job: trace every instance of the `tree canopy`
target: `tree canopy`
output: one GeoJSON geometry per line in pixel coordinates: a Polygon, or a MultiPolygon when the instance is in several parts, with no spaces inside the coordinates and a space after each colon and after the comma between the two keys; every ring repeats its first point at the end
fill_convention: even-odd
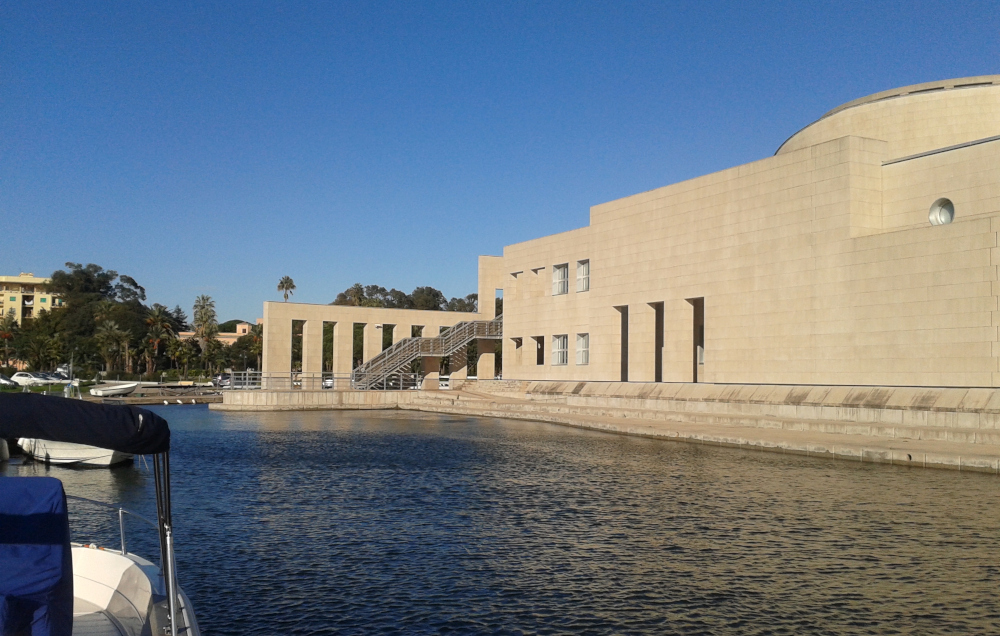
{"type": "Polygon", "coordinates": [[[41,310],[18,325],[11,312],[0,318],[0,364],[5,366],[17,361],[25,363],[30,370],[50,370],[73,359],[78,375],[100,371],[153,374],[172,365],[186,369],[191,363],[200,362],[205,371],[234,365],[245,360],[247,365],[259,364],[260,334],[243,342],[239,351],[216,340],[218,325],[212,299],[206,295],[197,299],[194,309],[197,340],[180,341],[177,334],[189,329],[188,317],[178,305],[172,310],[158,303],[146,304],[146,291],[134,278],[93,264],[66,263],[66,269],[54,272],[45,286],[46,291],[60,295],[63,301],[61,306],[41,310]]]}
{"type": "Polygon", "coordinates": [[[445,311],[473,312],[477,311],[478,294],[473,293],[461,298],[454,297],[449,300],[442,292],[432,287],[426,286],[416,287],[410,295],[394,288],[389,290],[381,286],[356,284],[338,294],[332,305],[413,309],[445,311]]]}

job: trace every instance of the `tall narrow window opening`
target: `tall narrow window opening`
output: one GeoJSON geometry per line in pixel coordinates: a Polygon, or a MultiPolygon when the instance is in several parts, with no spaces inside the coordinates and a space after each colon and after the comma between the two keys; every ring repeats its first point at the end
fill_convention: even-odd
{"type": "Polygon", "coordinates": [[[568,364],[568,335],[554,335],[552,338],[552,346],[553,350],[552,361],[552,366],[562,366],[568,364]]]}
{"type": "Polygon", "coordinates": [[[353,323],[352,342],[352,370],[362,364],[364,353],[364,341],[365,323],[353,323]]]}
{"type": "Polygon", "coordinates": [[[588,260],[577,261],[577,285],[576,292],[587,292],[590,288],[589,277],[590,279],[590,264],[588,260]]]}
{"type": "Polygon", "coordinates": [[[293,372],[302,372],[303,348],[303,336],[305,321],[299,320],[292,320],[291,348],[291,365],[290,370],[293,372]]]}
{"type": "Polygon", "coordinates": [[[663,368],[664,327],[664,302],[649,303],[654,310],[654,382],[662,382],[663,368]]]}
{"type": "Polygon", "coordinates": [[[704,365],[705,329],[704,297],[686,299],[692,305],[693,313],[693,317],[692,321],[693,325],[693,346],[692,357],[693,366],[692,381],[696,383],[699,382],[699,367],[704,365]]]}
{"type": "Polygon", "coordinates": [[[568,264],[562,264],[553,266],[553,283],[552,296],[568,294],[568,264]]]}
{"type": "Polygon", "coordinates": [[[333,371],[334,353],[334,333],[336,322],[323,321],[322,357],[322,371],[327,372],[333,371]]]}
{"type": "Polygon", "coordinates": [[[544,365],[544,336],[533,336],[532,339],[535,343],[536,349],[536,365],[540,366],[544,365]]]}
{"type": "Polygon", "coordinates": [[[589,365],[589,333],[583,333],[581,334],[576,334],[576,364],[580,366],[589,365]]]}
{"type": "Polygon", "coordinates": [[[618,306],[614,308],[620,313],[620,381],[624,382],[628,382],[629,355],[629,310],[628,306],[618,306]]]}

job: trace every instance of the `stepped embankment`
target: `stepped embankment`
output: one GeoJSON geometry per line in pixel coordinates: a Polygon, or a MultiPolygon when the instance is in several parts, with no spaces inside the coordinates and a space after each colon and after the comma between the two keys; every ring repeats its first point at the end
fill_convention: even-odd
{"type": "Polygon", "coordinates": [[[211,404],[212,409],[234,411],[403,409],[451,414],[539,421],[616,433],[766,451],[908,466],[1000,473],[1000,389],[970,388],[688,384],[591,382],[532,382],[505,380],[457,381],[455,390],[435,391],[226,391],[221,404],[211,404]]]}

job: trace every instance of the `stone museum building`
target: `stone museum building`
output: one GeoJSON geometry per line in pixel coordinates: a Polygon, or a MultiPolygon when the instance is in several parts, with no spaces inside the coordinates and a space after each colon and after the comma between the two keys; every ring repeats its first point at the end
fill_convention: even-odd
{"type": "Polygon", "coordinates": [[[1000,216],[1000,75],[925,83],[879,93],[837,107],[787,139],[772,157],[591,207],[588,226],[506,247],[502,256],[483,256],[479,263],[480,314],[265,302],[265,373],[291,371],[293,321],[301,321],[301,370],[322,372],[323,323],[333,324],[332,371],[352,374],[353,324],[364,324],[364,373],[389,373],[419,360],[432,376],[438,359],[477,340],[479,378],[493,377],[493,347],[502,346],[503,379],[537,380],[959,387],[1000,387],[998,280],[1000,216]],[[504,316],[494,321],[492,298],[502,289],[504,316]],[[381,335],[387,324],[393,328],[391,341],[381,335]],[[405,342],[418,333],[429,343],[405,342]]]}

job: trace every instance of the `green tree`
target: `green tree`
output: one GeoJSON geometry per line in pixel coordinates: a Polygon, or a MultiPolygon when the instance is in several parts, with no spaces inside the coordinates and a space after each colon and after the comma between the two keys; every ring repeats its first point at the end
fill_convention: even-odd
{"type": "Polygon", "coordinates": [[[193,309],[194,320],[193,325],[195,334],[194,337],[198,342],[200,349],[203,354],[207,349],[209,341],[214,340],[218,332],[218,324],[214,301],[208,295],[200,295],[196,300],[193,309]]]}
{"type": "Polygon", "coordinates": [[[94,339],[105,362],[105,371],[110,372],[114,365],[115,361],[127,342],[128,336],[119,326],[116,322],[109,320],[104,322],[99,326],[94,335],[94,339]]]}
{"type": "Polygon", "coordinates": [[[283,276],[280,280],[277,286],[277,291],[283,292],[284,300],[286,303],[290,294],[291,296],[296,288],[292,278],[288,276],[283,276]]]}
{"type": "Polygon", "coordinates": [[[11,308],[7,314],[0,319],[0,354],[3,360],[3,366],[8,366],[11,358],[14,352],[14,345],[17,335],[19,327],[15,317],[16,315],[15,309],[11,308]]]}
{"type": "Polygon", "coordinates": [[[180,341],[177,357],[179,363],[183,365],[183,376],[186,380],[188,374],[190,362],[198,356],[197,350],[200,345],[196,340],[190,338],[180,341]]]}
{"type": "Polygon", "coordinates": [[[262,365],[262,356],[264,341],[264,332],[262,324],[256,324],[251,329],[252,345],[249,351],[257,357],[257,364],[256,369],[261,371],[262,365]]]}

